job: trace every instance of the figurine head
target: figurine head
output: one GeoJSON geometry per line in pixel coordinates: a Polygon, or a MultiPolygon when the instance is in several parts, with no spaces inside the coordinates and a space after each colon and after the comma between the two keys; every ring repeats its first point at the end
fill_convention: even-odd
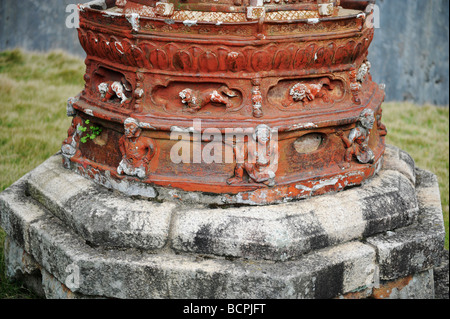
{"type": "Polygon", "coordinates": [[[104,97],[106,94],[108,90],[108,84],[104,82],[102,83],[98,86],[98,89],[102,97],[104,97]]]}
{"type": "Polygon", "coordinates": [[[290,94],[295,102],[296,100],[296,102],[304,100],[306,97],[307,87],[303,84],[297,83],[299,84],[297,84],[291,88],[290,93],[290,94]]]}
{"type": "Polygon", "coordinates": [[[271,138],[271,131],[270,127],[264,124],[262,124],[257,126],[253,135],[254,140],[261,144],[266,144],[271,138]]]}
{"type": "Polygon", "coordinates": [[[141,131],[140,126],[138,121],[132,118],[129,118],[124,121],[125,136],[128,138],[138,137],[140,135],[141,131]]]}
{"type": "Polygon", "coordinates": [[[182,103],[187,103],[191,102],[191,101],[193,97],[193,90],[191,89],[183,89],[179,94],[180,98],[182,99],[182,103]]]}
{"type": "Polygon", "coordinates": [[[360,114],[359,121],[361,125],[361,126],[368,130],[371,130],[373,127],[375,120],[374,112],[370,109],[366,109],[360,114]]]}

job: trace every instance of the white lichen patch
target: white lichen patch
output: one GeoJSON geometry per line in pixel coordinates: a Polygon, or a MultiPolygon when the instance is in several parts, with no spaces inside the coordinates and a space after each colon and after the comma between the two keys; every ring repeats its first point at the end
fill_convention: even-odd
{"type": "Polygon", "coordinates": [[[126,18],[131,25],[133,31],[138,32],[140,27],[140,22],[139,24],[140,16],[140,15],[136,13],[126,14],[126,18]]]}
{"type": "Polygon", "coordinates": [[[308,24],[316,24],[320,22],[320,19],[318,18],[309,18],[307,21],[308,24]]]}
{"type": "Polygon", "coordinates": [[[197,25],[197,20],[184,20],[183,23],[186,26],[191,27],[197,25]]]}

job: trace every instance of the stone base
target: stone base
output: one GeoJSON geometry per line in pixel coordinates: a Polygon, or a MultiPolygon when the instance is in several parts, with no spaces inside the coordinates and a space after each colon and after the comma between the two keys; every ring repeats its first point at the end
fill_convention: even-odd
{"type": "Polygon", "coordinates": [[[443,250],[445,234],[437,179],[433,174],[415,167],[411,156],[391,145],[386,151],[385,164],[378,174],[363,186],[302,201],[263,207],[244,206],[225,208],[169,202],[159,202],[127,197],[109,190],[62,167],[60,155],[54,156],[0,194],[0,225],[8,235],[5,247],[7,274],[10,278],[22,278],[36,291],[48,298],[167,298],[186,299],[207,298],[211,299],[374,298],[435,298],[434,269],[439,266],[443,250]]]}

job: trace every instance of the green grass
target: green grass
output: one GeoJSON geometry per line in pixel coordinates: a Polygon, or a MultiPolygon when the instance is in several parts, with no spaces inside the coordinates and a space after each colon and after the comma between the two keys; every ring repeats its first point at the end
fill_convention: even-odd
{"type": "Polygon", "coordinates": [[[20,50],[0,52],[0,157],[0,170],[2,174],[0,181],[0,190],[4,189],[28,171],[37,166],[57,151],[60,147],[71,121],[65,114],[65,106],[68,97],[73,96],[80,92],[83,86],[84,63],[80,59],[71,57],[61,52],[54,52],[47,54],[24,54],[20,50]]]}
{"type": "MultiPolygon", "coordinates": [[[[81,91],[84,85],[83,78],[85,67],[83,61],[61,52],[52,52],[47,54],[27,53],[18,50],[0,52],[0,192],[57,152],[66,136],[71,120],[66,117],[66,104],[67,98],[75,95],[81,91]]],[[[419,167],[432,171],[438,176],[440,186],[446,231],[446,246],[448,250],[449,179],[449,109],[430,106],[418,106],[407,103],[385,103],[384,108],[384,122],[389,130],[387,143],[397,146],[411,154],[419,167]]],[[[19,284],[9,283],[5,277],[5,268],[3,259],[4,233],[0,228],[0,298],[32,298],[19,284]]]]}
{"type": "Polygon", "coordinates": [[[446,234],[445,248],[449,250],[449,108],[441,108],[429,105],[421,106],[413,105],[409,103],[385,103],[383,106],[383,120],[388,128],[389,133],[386,139],[387,143],[394,145],[408,152],[414,159],[418,167],[428,170],[437,175],[439,183],[446,234]]]}

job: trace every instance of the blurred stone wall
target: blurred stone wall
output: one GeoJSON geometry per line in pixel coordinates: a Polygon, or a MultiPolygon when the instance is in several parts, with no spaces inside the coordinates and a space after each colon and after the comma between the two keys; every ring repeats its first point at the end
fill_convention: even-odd
{"type": "MultiPolygon", "coordinates": [[[[372,63],[372,74],[376,82],[386,84],[387,101],[413,101],[419,104],[428,103],[447,106],[449,105],[449,0],[377,0],[377,8],[380,25],[375,34],[375,38],[370,50],[370,59],[372,63]]],[[[63,49],[81,57],[85,56],[78,42],[76,29],[66,29],[65,22],[69,15],[66,11],[66,5],[84,1],[62,0],[0,0],[0,50],[20,47],[28,50],[43,51],[54,49],[63,49]]]]}
{"type": "Polygon", "coordinates": [[[403,101],[404,100],[448,106],[449,102],[449,0],[377,0],[377,5],[379,9],[379,27],[375,32],[374,40],[370,48],[370,53],[369,57],[372,64],[371,72],[375,81],[386,84],[387,100],[403,101]]]}
{"type": "Polygon", "coordinates": [[[66,28],[66,19],[70,13],[66,13],[66,9],[67,5],[76,3],[89,2],[81,0],[77,1],[69,0],[0,0],[0,50],[9,49],[19,47],[27,50],[36,51],[46,51],[54,49],[63,49],[72,53],[72,54],[84,57],[84,52],[78,42],[78,37],[76,29],[70,29],[66,28]]]}

